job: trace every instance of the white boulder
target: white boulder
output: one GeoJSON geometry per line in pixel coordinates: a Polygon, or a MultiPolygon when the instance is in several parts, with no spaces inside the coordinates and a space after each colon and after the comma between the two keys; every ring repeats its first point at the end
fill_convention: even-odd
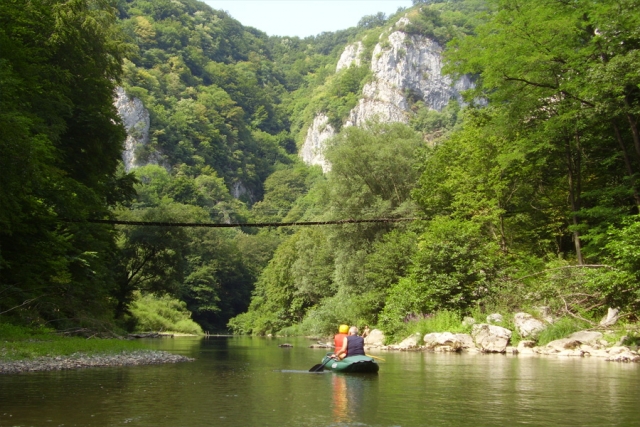
{"type": "Polygon", "coordinates": [[[605,360],[609,361],[628,362],[640,362],[640,357],[637,352],[632,351],[627,347],[619,346],[609,348],[608,352],[608,356],[605,360]]]}
{"type": "Polygon", "coordinates": [[[499,326],[486,324],[477,324],[473,326],[471,335],[473,338],[477,347],[484,352],[493,352],[502,353],[506,351],[506,348],[509,343],[512,333],[510,330],[499,326]]]}
{"type": "MultiPolygon", "coordinates": [[[[425,348],[429,350],[441,352],[457,352],[463,349],[465,342],[460,336],[466,334],[455,334],[448,332],[444,332],[442,333],[429,333],[424,336],[425,348]]],[[[467,335],[471,341],[473,343],[471,337],[467,335]]]]}
{"type": "Polygon", "coordinates": [[[370,347],[381,347],[384,345],[385,337],[384,333],[378,329],[372,329],[369,333],[364,339],[365,346],[370,347]]]}
{"type": "Polygon", "coordinates": [[[420,333],[415,333],[405,339],[400,343],[394,347],[398,349],[403,350],[416,349],[420,347],[420,342],[422,337],[420,333]]]}
{"type": "Polygon", "coordinates": [[[591,344],[598,344],[603,337],[602,333],[594,331],[579,331],[572,334],[566,338],[570,339],[580,341],[580,343],[591,344]]]}
{"type": "Polygon", "coordinates": [[[541,320],[535,319],[532,315],[525,313],[521,312],[514,315],[514,321],[515,327],[521,337],[524,338],[536,339],[539,335],[541,331],[545,329],[545,325],[541,320]]]}
{"type": "Polygon", "coordinates": [[[530,355],[535,354],[534,347],[535,349],[535,341],[529,340],[523,340],[518,343],[518,345],[516,348],[518,354],[523,355],[530,355]]]}

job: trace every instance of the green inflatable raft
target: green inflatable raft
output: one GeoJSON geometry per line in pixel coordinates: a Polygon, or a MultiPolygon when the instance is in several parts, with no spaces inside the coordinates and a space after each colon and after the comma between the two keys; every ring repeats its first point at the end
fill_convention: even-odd
{"type": "Polygon", "coordinates": [[[379,369],[379,365],[371,357],[358,355],[359,356],[353,356],[347,357],[339,361],[337,360],[328,360],[332,353],[328,353],[323,359],[324,368],[335,372],[356,373],[377,373],[379,369]]]}

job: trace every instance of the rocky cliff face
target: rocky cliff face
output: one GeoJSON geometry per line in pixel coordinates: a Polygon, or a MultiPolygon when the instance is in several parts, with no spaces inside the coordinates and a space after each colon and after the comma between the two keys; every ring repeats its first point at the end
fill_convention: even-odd
{"type": "MultiPolygon", "coordinates": [[[[140,99],[128,96],[122,87],[117,87],[114,103],[121,118],[127,134],[124,150],[122,155],[124,165],[126,172],[130,172],[134,168],[150,164],[160,165],[170,170],[170,167],[162,157],[162,155],[156,151],[146,155],[144,159],[139,158],[137,154],[140,148],[149,143],[149,136],[150,120],[149,113],[140,99]]],[[[243,183],[239,181],[231,185],[230,192],[235,199],[246,196],[253,202],[255,199],[254,195],[247,189],[243,183]]],[[[332,133],[333,135],[333,129],[329,128],[332,133]]]]}
{"type": "MultiPolygon", "coordinates": [[[[427,37],[406,34],[401,30],[409,21],[404,18],[399,21],[385,40],[377,44],[371,57],[371,67],[374,77],[373,81],[364,86],[358,105],[350,113],[343,126],[363,126],[367,121],[376,120],[383,122],[408,122],[412,113],[406,95],[422,100],[427,107],[439,111],[443,109],[452,98],[462,102],[460,92],[472,87],[472,83],[467,76],[456,82],[442,74],[442,46],[427,37]]],[[[326,125],[326,116],[319,114],[309,128],[300,155],[307,164],[321,164],[325,172],[331,169],[323,156],[324,141],[334,135],[334,130],[326,125]]],[[[354,63],[358,64],[363,50],[361,42],[346,47],[338,63],[337,71],[354,63]]]]}
{"type": "Polygon", "coordinates": [[[336,72],[337,72],[344,68],[348,68],[351,64],[355,64],[357,66],[361,66],[361,56],[364,50],[363,42],[358,41],[356,43],[348,45],[342,53],[340,58],[336,67],[336,72]]]}
{"type": "Polygon", "coordinates": [[[307,164],[312,165],[320,165],[325,173],[330,170],[330,166],[324,157],[323,150],[327,139],[335,135],[335,130],[328,122],[328,117],[324,114],[318,114],[315,118],[308,130],[304,145],[301,149],[300,155],[307,164]]]}
{"type": "MultiPolygon", "coordinates": [[[[123,152],[123,160],[126,172],[128,172],[137,166],[142,166],[136,157],[136,149],[141,146],[148,144],[149,140],[149,130],[150,122],[148,110],[144,106],[140,98],[129,98],[122,87],[117,87],[114,103],[123,122],[127,135],[125,143],[125,148],[123,152]]],[[[158,155],[146,159],[145,163],[158,164],[160,160],[158,155]]]]}

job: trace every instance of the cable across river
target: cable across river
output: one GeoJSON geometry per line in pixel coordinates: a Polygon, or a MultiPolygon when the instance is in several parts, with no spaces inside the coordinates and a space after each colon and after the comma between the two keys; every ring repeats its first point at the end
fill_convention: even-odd
{"type": "Polygon", "coordinates": [[[194,223],[172,222],[138,221],[89,219],[85,220],[64,220],[67,222],[83,222],[103,224],[139,226],[177,227],[225,228],[250,227],[257,228],[266,227],[312,226],[333,225],[369,223],[385,223],[408,222],[422,220],[425,218],[376,218],[374,219],[352,219],[325,221],[279,223],[268,222],[262,223],[194,223]]]}

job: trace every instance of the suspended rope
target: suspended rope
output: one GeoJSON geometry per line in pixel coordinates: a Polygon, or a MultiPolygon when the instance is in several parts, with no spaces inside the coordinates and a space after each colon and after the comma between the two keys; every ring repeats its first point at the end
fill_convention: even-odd
{"type": "Polygon", "coordinates": [[[302,226],[311,226],[334,225],[347,224],[370,223],[384,223],[407,222],[421,220],[424,218],[379,218],[375,219],[353,219],[329,221],[300,222],[282,223],[210,223],[192,223],[170,222],[136,221],[112,220],[100,220],[96,219],[82,220],[65,220],[65,222],[73,222],[77,223],[82,222],[117,225],[144,226],[171,227],[193,227],[216,228],[251,227],[255,228],[264,227],[279,227],[302,226]]]}

